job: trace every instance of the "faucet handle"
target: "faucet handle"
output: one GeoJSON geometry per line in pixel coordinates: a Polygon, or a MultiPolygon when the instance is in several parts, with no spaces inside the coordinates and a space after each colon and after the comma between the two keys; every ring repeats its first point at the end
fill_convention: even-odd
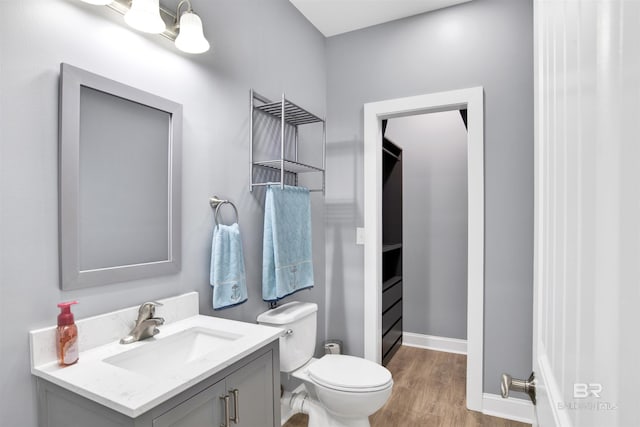
{"type": "Polygon", "coordinates": [[[138,315],[138,319],[145,319],[149,318],[154,317],[155,313],[155,307],[159,306],[163,306],[163,304],[158,302],[153,301],[149,301],[142,304],[139,308],[138,315]]]}
{"type": "Polygon", "coordinates": [[[155,301],[149,301],[144,303],[143,302],[142,306],[149,305],[156,307],[154,306],[163,306],[163,304],[159,302],[155,301]]]}

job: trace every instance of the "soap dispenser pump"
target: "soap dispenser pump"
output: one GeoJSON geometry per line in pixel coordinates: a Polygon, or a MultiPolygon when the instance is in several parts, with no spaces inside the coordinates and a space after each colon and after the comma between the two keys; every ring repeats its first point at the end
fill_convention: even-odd
{"type": "Polygon", "coordinates": [[[71,311],[71,305],[77,304],[77,301],[62,302],[57,305],[61,310],[57,318],[56,343],[56,347],[58,362],[59,366],[66,366],[71,365],[77,362],[79,358],[78,341],[78,334],[77,327],[74,322],[74,317],[71,311]]]}

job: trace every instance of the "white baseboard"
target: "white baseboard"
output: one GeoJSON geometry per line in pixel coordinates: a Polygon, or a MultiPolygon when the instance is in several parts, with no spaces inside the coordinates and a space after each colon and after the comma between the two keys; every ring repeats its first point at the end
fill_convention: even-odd
{"type": "Polygon", "coordinates": [[[534,408],[532,402],[524,399],[512,398],[504,399],[500,396],[495,394],[483,393],[483,398],[482,413],[488,415],[525,423],[532,424],[534,419],[534,408]]]}
{"type": "Polygon", "coordinates": [[[467,354],[467,340],[450,338],[419,334],[408,332],[403,332],[402,344],[406,346],[416,347],[438,351],[460,354],[467,354]]]}

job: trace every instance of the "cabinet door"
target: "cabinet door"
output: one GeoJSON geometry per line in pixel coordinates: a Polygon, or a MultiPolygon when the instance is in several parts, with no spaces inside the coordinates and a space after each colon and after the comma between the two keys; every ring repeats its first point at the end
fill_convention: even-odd
{"type": "Polygon", "coordinates": [[[226,380],[227,392],[231,398],[230,413],[231,417],[238,417],[237,423],[232,423],[232,427],[275,427],[274,412],[274,392],[272,358],[273,353],[269,352],[249,363],[228,376],[226,380]],[[237,395],[237,403],[233,397],[237,395]],[[234,413],[237,406],[238,412],[234,413]],[[233,390],[237,390],[236,395],[233,390]]]}
{"type": "Polygon", "coordinates": [[[189,399],[162,415],[153,420],[153,427],[218,427],[223,423],[224,409],[224,402],[220,397],[225,395],[225,386],[224,380],[215,384],[189,399]]]}

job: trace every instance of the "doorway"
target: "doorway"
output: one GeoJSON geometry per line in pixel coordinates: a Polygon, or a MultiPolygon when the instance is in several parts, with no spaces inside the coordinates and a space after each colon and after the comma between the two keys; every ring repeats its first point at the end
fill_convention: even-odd
{"type": "Polygon", "coordinates": [[[484,284],[484,172],[483,123],[483,87],[472,88],[369,103],[364,105],[364,187],[365,209],[364,223],[365,233],[364,266],[364,358],[381,363],[382,300],[382,258],[382,121],[395,118],[428,113],[467,109],[468,204],[467,309],[467,360],[466,405],[469,410],[482,411],[483,383],[483,306],[484,284]]]}

